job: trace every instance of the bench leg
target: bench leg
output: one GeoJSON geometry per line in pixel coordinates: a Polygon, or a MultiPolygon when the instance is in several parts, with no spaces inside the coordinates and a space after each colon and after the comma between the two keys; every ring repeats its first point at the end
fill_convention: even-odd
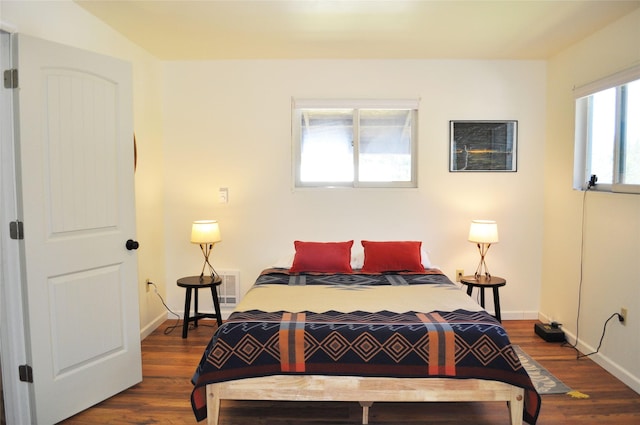
{"type": "Polygon", "coordinates": [[[510,401],[506,402],[510,413],[510,425],[522,425],[523,423],[524,396],[524,391],[521,387],[513,390],[513,394],[510,401]]]}
{"type": "Polygon", "coordinates": [[[221,402],[220,395],[220,391],[217,384],[209,384],[206,391],[207,395],[207,425],[218,425],[219,421],[220,407],[221,402]]]}
{"type": "Polygon", "coordinates": [[[362,409],[362,423],[363,425],[367,425],[369,420],[369,409],[373,404],[374,403],[370,401],[364,402],[366,401],[360,401],[359,404],[361,405],[362,409]]]}

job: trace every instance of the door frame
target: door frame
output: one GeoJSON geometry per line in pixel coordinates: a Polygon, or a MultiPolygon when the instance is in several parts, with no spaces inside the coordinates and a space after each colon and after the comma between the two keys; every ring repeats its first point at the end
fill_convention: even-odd
{"type": "MultiPolygon", "coordinates": [[[[2,88],[0,99],[2,103],[0,122],[0,162],[1,166],[0,183],[0,242],[2,246],[0,262],[0,324],[0,354],[3,370],[2,376],[5,405],[5,414],[7,423],[32,423],[33,385],[20,381],[17,366],[30,363],[30,354],[27,350],[24,303],[24,242],[17,240],[10,240],[8,233],[9,221],[22,220],[22,213],[17,190],[17,167],[19,154],[15,131],[18,123],[17,110],[17,97],[15,90],[2,88]]],[[[2,45],[0,62],[3,71],[15,67],[17,62],[15,40],[15,31],[0,21],[0,41],[2,45]]]]}

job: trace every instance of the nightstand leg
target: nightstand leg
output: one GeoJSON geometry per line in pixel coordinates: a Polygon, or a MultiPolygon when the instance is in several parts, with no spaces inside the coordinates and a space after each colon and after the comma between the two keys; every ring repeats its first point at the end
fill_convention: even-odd
{"type": "Polygon", "coordinates": [[[485,308],[485,294],[484,289],[482,286],[480,289],[479,287],[480,293],[480,303],[483,308],[485,308]]]}
{"type": "Polygon", "coordinates": [[[493,290],[494,304],[495,312],[495,316],[498,321],[501,322],[501,313],[500,309],[499,292],[498,287],[494,287],[493,290]]]}
{"type": "Polygon", "coordinates": [[[193,291],[195,292],[194,297],[195,295],[194,304],[194,328],[197,328],[198,326],[198,316],[199,318],[198,309],[198,290],[197,288],[193,291]]]}
{"type": "Polygon", "coordinates": [[[219,299],[217,293],[216,287],[212,286],[211,289],[215,312],[218,327],[222,325],[221,311],[220,310],[219,299]]]}
{"type": "Polygon", "coordinates": [[[473,295],[472,294],[473,287],[469,285],[468,287],[467,285],[467,295],[469,296],[473,295]]]}
{"type": "Polygon", "coordinates": [[[188,329],[189,323],[189,314],[191,303],[191,288],[187,288],[186,290],[185,299],[185,307],[184,312],[183,325],[182,338],[187,338],[188,329]]]}

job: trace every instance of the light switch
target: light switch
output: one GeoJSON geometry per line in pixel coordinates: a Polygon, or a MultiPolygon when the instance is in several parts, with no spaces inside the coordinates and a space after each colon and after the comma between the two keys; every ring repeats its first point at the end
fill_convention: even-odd
{"type": "Polygon", "coordinates": [[[219,188],[219,203],[223,203],[224,204],[228,203],[228,188],[219,188]]]}

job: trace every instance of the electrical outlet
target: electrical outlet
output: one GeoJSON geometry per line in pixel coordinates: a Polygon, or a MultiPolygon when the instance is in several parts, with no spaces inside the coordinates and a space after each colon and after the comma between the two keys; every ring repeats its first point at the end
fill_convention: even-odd
{"type": "Polygon", "coordinates": [[[627,308],[625,307],[621,307],[620,312],[620,313],[621,318],[619,317],[620,322],[624,325],[626,325],[627,321],[627,308]]]}
{"type": "Polygon", "coordinates": [[[147,278],[145,282],[146,284],[146,292],[150,292],[151,286],[150,280],[147,278]]]}
{"type": "Polygon", "coordinates": [[[464,270],[462,269],[456,269],[456,282],[461,282],[461,280],[464,275],[464,270]]]}

